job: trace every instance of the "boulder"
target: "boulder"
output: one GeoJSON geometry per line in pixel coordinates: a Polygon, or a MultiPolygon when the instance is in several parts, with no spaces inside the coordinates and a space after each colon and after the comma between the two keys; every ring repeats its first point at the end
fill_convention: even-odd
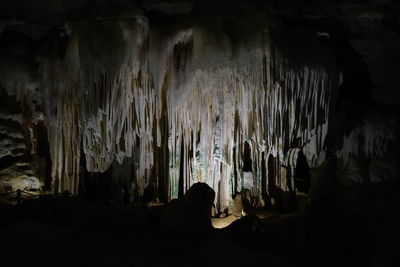
{"type": "Polygon", "coordinates": [[[172,229],[179,231],[206,231],[212,229],[211,218],[211,212],[215,194],[214,190],[205,183],[196,183],[189,189],[182,199],[176,200],[172,200],[162,211],[160,216],[162,224],[166,227],[172,229]]]}

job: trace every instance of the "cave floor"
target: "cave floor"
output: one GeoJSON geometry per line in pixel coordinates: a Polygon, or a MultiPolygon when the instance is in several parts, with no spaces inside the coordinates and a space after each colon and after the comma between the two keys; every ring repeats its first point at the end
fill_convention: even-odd
{"type": "Polygon", "coordinates": [[[144,206],[109,206],[90,204],[78,198],[68,197],[41,198],[24,202],[17,206],[0,205],[1,260],[15,266],[26,266],[30,265],[47,266],[237,266],[397,266],[397,247],[391,242],[398,240],[399,211],[398,206],[400,196],[393,194],[399,186],[388,185],[384,188],[371,190],[357,189],[347,194],[353,198],[350,206],[345,197],[324,199],[313,205],[294,213],[282,214],[271,212],[264,212],[264,216],[246,216],[237,220],[227,227],[204,232],[171,230],[164,227],[153,212],[144,206]]]}

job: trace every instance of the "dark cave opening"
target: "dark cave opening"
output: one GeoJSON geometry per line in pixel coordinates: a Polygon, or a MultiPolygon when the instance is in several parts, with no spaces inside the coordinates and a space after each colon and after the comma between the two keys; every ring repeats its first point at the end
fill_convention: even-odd
{"type": "Polygon", "coordinates": [[[338,62],[339,66],[343,68],[343,82],[338,91],[338,103],[351,103],[360,106],[368,106],[372,104],[372,90],[373,84],[366,64],[360,55],[354,49],[354,48],[348,40],[333,40],[331,43],[332,48],[338,62]]]}
{"type": "Polygon", "coordinates": [[[265,152],[262,152],[261,157],[262,157],[261,164],[261,189],[262,199],[267,202],[265,204],[267,208],[269,206],[269,202],[267,182],[267,167],[265,157],[265,152]]]}
{"type": "Polygon", "coordinates": [[[183,196],[185,191],[184,188],[184,178],[185,180],[184,173],[184,159],[185,157],[184,152],[185,154],[184,145],[184,141],[182,138],[181,145],[180,157],[181,156],[179,171],[179,177],[178,184],[179,182],[178,189],[178,199],[181,199],[183,196]]]}
{"type": "Polygon", "coordinates": [[[309,166],[307,162],[307,160],[303,153],[300,151],[298,154],[298,156],[295,171],[294,180],[295,178],[295,186],[297,190],[303,193],[307,194],[310,188],[310,184],[311,182],[309,166]]]}
{"type": "Polygon", "coordinates": [[[267,182],[268,180],[267,190],[269,194],[269,203],[274,202],[275,205],[279,208],[280,201],[279,200],[279,194],[278,189],[276,185],[276,171],[275,173],[276,165],[275,160],[273,156],[269,155],[267,162],[268,178],[267,182]]]}
{"type": "Polygon", "coordinates": [[[36,142],[35,147],[36,145],[36,155],[39,157],[38,162],[39,162],[38,166],[38,170],[39,176],[44,178],[44,190],[49,191],[51,190],[51,184],[52,180],[51,175],[51,169],[50,146],[48,140],[48,136],[47,129],[42,120],[38,124],[34,125],[35,136],[36,142]]]}
{"type": "Polygon", "coordinates": [[[248,142],[244,142],[243,162],[243,172],[252,172],[253,170],[251,155],[251,148],[249,143],[248,142]]]}

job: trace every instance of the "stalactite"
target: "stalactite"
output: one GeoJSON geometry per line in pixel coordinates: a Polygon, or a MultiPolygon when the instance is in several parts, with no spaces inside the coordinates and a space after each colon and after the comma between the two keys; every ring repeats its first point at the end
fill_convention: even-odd
{"type": "MultiPolygon", "coordinates": [[[[167,64],[171,84],[168,88],[169,98],[170,137],[169,148],[172,154],[170,173],[171,188],[177,188],[180,164],[181,160],[192,163],[191,167],[183,164],[183,168],[193,170],[187,183],[192,184],[197,181],[205,181],[219,193],[217,206],[222,210],[230,205],[233,186],[228,185],[234,178],[233,147],[237,147],[236,152],[236,165],[242,168],[241,158],[243,154],[244,142],[251,144],[251,157],[254,165],[252,176],[252,190],[255,195],[261,194],[261,153],[265,151],[275,156],[282,162],[293,141],[299,138],[311,165],[316,166],[324,160],[323,142],[327,131],[332,75],[323,64],[312,67],[294,65],[277,52],[273,53],[267,44],[246,42],[235,51],[235,56],[226,56],[224,49],[233,46],[228,44],[229,40],[220,41],[212,38],[213,35],[198,27],[192,31],[193,37],[176,41],[175,47],[179,47],[180,54],[176,55],[173,50],[167,64]],[[180,159],[179,154],[182,137],[185,142],[185,151],[192,149],[197,155],[190,160],[180,159]],[[238,114],[238,124],[235,128],[235,114],[238,114]],[[186,62],[186,67],[175,68],[186,62]],[[195,134],[200,128],[200,135],[195,134]],[[192,142],[187,142],[193,137],[192,142]]],[[[239,172],[239,188],[243,188],[245,179],[243,172],[239,172]]],[[[282,178],[277,180],[280,188],[286,189],[286,180],[282,178]]],[[[176,190],[171,190],[172,197],[176,197],[176,190]]],[[[294,161],[289,161],[289,167],[293,168],[294,161]]]]}
{"type": "Polygon", "coordinates": [[[64,62],[44,57],[40,61],[42,72],[42,91],[45,99],[51,99],[46,108],[53,170],[52,174],[54,190],[59,191],[67,189],[76,192],[79,181],[80,152],[82,145],[88,172],[105,172],[115,160],[121,164],[126,157],[133,158],[137,164],[136,175],[141,194],[150,183],[157,185],[160,197],[165,200],[179,197],[179,187],[186,191],[193,183],[200,181],[205,182],[219,194],[215,204],[221,210],[229,208],[235,191],[245,187],[245,176],[252,180],[250,189],[254,195],[262,195],[261,172],[270,154],[277,158],[277,186],[286,191],[286,180],[281,177],[280,164],[288,164],[292,169],[294,160],[284,160],[294,141],[299,139],[310,165],[317,166],[324,158],[323,145],[327,130],[330,98],[334,73],[327,62],[318,59],[318,54],[314,56],[313,65],[294,63],[271,44],[267,27],[243,39],[239,32],[233,37],[226,34],[223,27],[217,26],[211,30],[202,24],[188,28],[179,28],[166,36],[161,29],[154,28],[150,29],[145,18],[139,16],[128,20],[71,23],[68,47],[64,62]],[[243,155],[246,141],[249,146],[253,172],[243,173],[243,155]]]}
{"type": "Polygon", "coordinates": [[[70,25],[71,34],[66,57],[64,62],[45,57],[41,58],[42,87],[44,98],[49,100],[46,106],[52,163],[53,190],[58,191],[69,190],[73,192],[77,192],[79,181],[80,152],[82,145],[86,160],[86,167],[89,172],[105,172],[116,159],[121,165],[125,157],[133,157],[137,136],[140,140],[138,150],[140,155],[134,159],[138,162],[137,177],[144,177],[152,167],[153,161],[151,150],[153,121],[148,119],[148,115],[154,113],[155,103],[154,99],[155,95],[150,85],[146,64],[141,57],[147,41],[147,23],[141,16],[124,22],[104,21],[93,23],[78,23],[70,25]]]}
{"type": "Polygon", "coordinates": [[[376,111],[372,111],[367,113],[362,122],[347,135],[343,136],[343,144],[341,149],[336,152],[336,155],[340,161],[338,173],[341,179],[341,183],[346,185],[350,184],[388,181],[392,177],[396,177],[395,169],[392,165],[397,165],[397,161],[388,156],[396,153],[391,146],[395,143],[397,133],[396,130],[396,121],[392,114],[380,114],[376,111]]]}

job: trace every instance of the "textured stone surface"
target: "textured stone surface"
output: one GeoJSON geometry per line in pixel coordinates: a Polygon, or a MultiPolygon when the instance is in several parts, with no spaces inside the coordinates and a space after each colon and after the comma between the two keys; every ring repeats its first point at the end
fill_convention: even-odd
{"type": "Polygon", "coordinates": [[[279,202],[282,194],[296,190],[293,181],[298,150],[305,154],[309,167],[318,169],[325,160],[327,152],[335,154],[338,159],[338,176],[341,184],[387,181],[398,175],[396,150],[398,146],[397,86],[399,7],[392,1],[345,1],[222,1],[212,4],[202,1],[148,1],[143,9],[138,1],[42,1],[11,1],[0,12],[1,22],[0,73],[1,91],[16,103],[14,108],[8,107],[0,113],[0,157],[9,162],[29,163],[30,173],[55,192],[69,190],[75,193],[80,192],[80,179],[94,176],[88,173],[107,173],[115,188],[109,195],[115,200],[141,198],[149,187],[164,202],[183,195],[197,181],[206,182],[216,193],[215,206],[219,213],[232,206],[232,196],[243,188],[249,189],[254,196],[270,202],[279,202]]]}

